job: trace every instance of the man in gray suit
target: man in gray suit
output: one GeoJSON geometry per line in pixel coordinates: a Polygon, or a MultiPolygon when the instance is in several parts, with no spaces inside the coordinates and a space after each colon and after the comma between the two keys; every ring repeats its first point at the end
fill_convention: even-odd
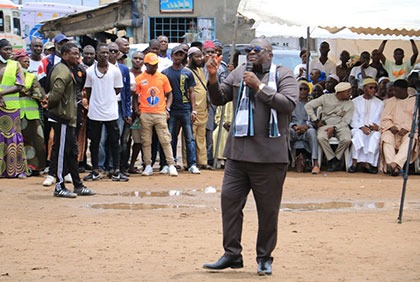
{"type": "Polygon", "coordinates": [[[243,219],[243,209],[251,189],[256,202],[259,224],[257,243],[257,271],[259,275],[270,275],[272,271],[272,252],[275,248],[277,240],[278,216],[282,194],[282,190],[288,165],[289,121],[297,101],[299,93],[297,82],[291,70],[281,66],[272,65],[272,48],[270,42],[265,39],[258,38],[253,40],[246,49],[247,57],[247,65],[238,66],[220,85],[217,79],[217,71],[221,58],[215,55],[207,62],[208,78],[208,88],[212,104],[217,105],[223,105],[232,100],[235,114],[226,144],[224,154],[227,158],[223,182],[221,198],[223,230],[223,245],[225,253],[216,263],[202,265],[205,269],[218,270],[228,268],[243,268],[241,239],[243,219]]]}

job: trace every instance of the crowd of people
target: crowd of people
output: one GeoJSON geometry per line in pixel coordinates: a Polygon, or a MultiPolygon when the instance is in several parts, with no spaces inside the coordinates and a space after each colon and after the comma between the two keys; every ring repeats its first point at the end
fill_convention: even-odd
{"type": "Polygon", "coordinates": [[[151,40],[148,49],[134,52],[129,59],[129,41],[121,37],[112,42],[83,47],[63,34],[57,34],[53,41],[45,44],[38,37],[32,40],[29,54],[24,50],[12,51],[12,45],[5,39],[0,39],[0,175],[7,178],[23,178],[47,173],[43,186],[55,185],[53,196],[68,198],[95,195],[95,191],[84,186],[84,181],[97,181],[106,176],[117,182],[127,182],[131,174],[154,175],[154,164],[159,160],[159,173],[176,177],[182,168],[192,174],[200,174],[201,169],[213,169],[215,162],[225,161],[222,192],[223,256],[215,262],[202,265],[206,269],[243,268],[241,239],[244,207],[251,189],[256,202],[259,222],[257,242],[258,275],[271,275],[272,253],[276,245],[280,202],[289,161],[300,173],[307,169],[318,175],[325,154],[328,171],[342,170],[346,165],[348,172],[387,173],[393,176],[399,175],[408,158],[409,140],[413,138],[410,162],[418,158],[417,134],[410,135],[420,74],[413,70],[418,54],[416,44],[411,40],[413,54],[409,61],[404,61],[404,50],[394,49],[394,61],[383,56],[386,41],[370,53],[364,50],[357,61],[350,63],[350,53],[344,49],[340,56],[341,63],[337,65],[328,58],[329,43],[320,43],[320,57],[310,63],[306,70],[307,51],[300,52],[302,63],[293,70],[272,64],[272,46],[266,38],[255,38],[246,49],[247,64],[231,66],[222,61],[222,43],[218,40],[178,45],[168,52],[168,38],[163,35],[151,40]],[[182,140],[182,157],[178,155],[178,138],[182,140]],[[66,188],[66,183],[73,183],[73,192],[66,188]],[[88,174],[82,180],[79,174],[87,170],[88,174]],[[141,165],[136,166],[141,151],[141,165]],[[87,156],[88,144],[90,154],[90,165],[87,156]],[[125,64],[131,59],[131,68],[125,64]]]}
{"type": "MultiPolygon", "coordinates": [[[[367,51],[361,52],[359,59],[351,62],[349,51],[343,50],[340,54],[341,63],[336,65],[327,57],[330,50],[328,42],[322,42],[319,49],[321,57],[309,63],[309,77],[305,76],[307,55],[305,50],[301,51],[302,64],[295,67],[294,74],[299,83],[299,100],[292,115],[290,126],[291,157],[297,171],[302,172],[307,170],[315,174],[319,174],[322,161],[320,151],[325,154],[328,172],[346,169],[350,174],[359,171],[370,173],[384,172],[394,176],[400,175],[407,160],[411,126],[416,105],[415,95],[419,87],[419,72],[413,69],[419,53],[415,42],[411,39],[412,57],[404,62],[404,52],[400,47],[394,50],[394,60],[384,57],[383,52],[387,42],[385,39],[371,54],[367,51]],[[348,160],[344,160],[347,152],[348,160]]],[[[418,151],[417,134],[413,134],[413,139],[409,163],[414,162],[419,156],[418,151]]]]}
{"type": "MultiPolygon", "coordinates": [[[[153,175],[155,162],[159,159],[159,173],[174,176],[183,168],[193,174],[199,174],[201,169],[213,169],[216,162],[223,167],[225,158],[224,149],[226,141],[236,128],[231,128],[234,111],[231,101],[219,107],[210,102],[208,84],[209,74],[205,64],[214,55],[221,56],[223,44],[218,40],[178,45],[168,53],[168,38],[163,35],[151,40],[148,49],[134,52],[129,59],[129,41],[122,37],[108,44],[88,45],[83,48],[76,42],[59,33],[52,42],[44,43],[36,37],[31,41],[29,54],[24,50],[13,51],[7,40],[1,39],[1,69],[2,81],[0,98],[2,135],[1,176],[22,178],[47,173],[43,185],[65,188],[64,183],[73,183],[76,188],[84,187],[77,173],[90,170],[83,181],[95,181],[107,176],[114,181],[128,181],[130,174],[153,175]],[[63,45],[73,43],[78,51],[74,65],[63,59],[63,45]],[[57,75],[61,61],[70,70],[72,80],[63,82],[63,78],[57,75]],[[67,91],[74,86],[76,104],[72,108],[67,101],[75,98],[59,92],[67,91]],[[182,130],[182,156],[178,156],[178,139],[182,130]],[[63,124],[75,131],[64,134],[63,124]],[[74,142],[60,150],[59,143],[74,142]],[[88,148],[90,153],[90,165],[86,157],[88,148]],[[127,60],[131,60],[131,69],[126,66],[127,60]],[[135,165],[141,155],[141,166],[135,165]],[[67,160],[75,158],[75,165],[67,160]]],[[[297,65],[293,72],[299,86],[299,98],[290,123],[289,159],[299,172],[308,171],[318,175],[322,162],[320,151],[325,155],[328,171],[342,170],[345,166],[350,173],[361,171],[372,173],[380,171],[398,176],[406,161],[416,90],[419,82],[418,72],[412,71],[418,55],[416,44],[411,39],[412,53],[410,60],[404,61],[404,52],[401,48],[394,49],[394,60],[385,58],[383,53],[387,40],[372,52],[362,51],[358,60],[350,61],[350,53],[344,49],[340,55],[341,63],[337,65],[328,58],[329,44],[323,41],[319,47],[320,57],[309,63],[309,71],[306,70],[307,50],[301,50],[302,64],[297,65]],[[351,159],[343,160],[347,152],[351,159]]],[[[217,71],[217,81],[221,84],[235,67],[221,61],[217,71]]],[[[414,142],[410,162],[418,157],[417,142],[414,142]]],[[[76,196],[70,193],[63,196],[76,196]]]]}

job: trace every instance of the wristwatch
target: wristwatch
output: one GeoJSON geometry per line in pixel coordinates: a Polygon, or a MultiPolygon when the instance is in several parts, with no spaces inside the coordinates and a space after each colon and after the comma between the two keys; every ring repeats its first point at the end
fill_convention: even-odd
{"type": "Polygon", "coordinates": [[[170,108],[166,108],[166,111],[169,112],[171,111],[170,108]]]}
{"type": "Polygon", "coordinates": [[[192,111],[193,114],[197,115],[197,111],[192,111]]]}
{"type": "Polygon", "coordinates": [[[258,87],[259,91],[258,89],[258,92],[262,91],[262,90],[266,85],[264,83],[260,83],[258,87]]]}

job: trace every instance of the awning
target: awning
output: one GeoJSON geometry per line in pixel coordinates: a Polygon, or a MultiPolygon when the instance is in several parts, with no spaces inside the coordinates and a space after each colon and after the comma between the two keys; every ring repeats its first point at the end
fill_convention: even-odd
{"type": "Polygon", "coordinates": [[[40,30],[47,37],[52,37],[58,33],[63,33],[69,36],[79,36],[108,30],[116,27],[121,28],[129,26],[136,26],[136,23],[133,24],[132,15],[133,0],[120,0],[120,1],[111,3],[97,8],[69,15],[44,22],[40,30]]]}

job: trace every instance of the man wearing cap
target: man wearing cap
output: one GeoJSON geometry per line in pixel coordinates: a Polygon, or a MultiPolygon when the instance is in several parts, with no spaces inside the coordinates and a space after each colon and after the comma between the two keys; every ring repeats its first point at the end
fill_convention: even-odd
{"type": "Polygon", "coordinates": [[[168,129],[168,125],[167,120],[171,114],[170,108],[172,103],[172,89],[168,79],[166,76],[157,71],[158,67],[158,57],[155,53],[149,52],[144,58],[144,63],[147,70],[136,77],[137,93],[139,97],[140,124],[141,130],[140,135],[143,153],[143,158],[146,166],[142,174],[144,176],[149,176],[153,174],[151,149],[153,129],[155,128],[160,144],[165,156],[160,156],[161,158],[165,157],[168,165],[168,173],[171,177],[179,175],[174,165],[175,165],[171,143],[171,135],[168,129]],[[150,97],[159,98],[154,100],[150,97]]]}
{"type": "MultiPolygon", "coordinates": [[[[295,151],[299,150],[303,150],[311,154],[312,166],[312,174],[318,174],[320,171],[318,160],[318,145],[316,129],[315,129],[310,121],[307,113],[304,107],[309,101],[308,97],[309,93],[309,83],[305,80],[299,80],[299,99],[293,112],[291,117],[290,128],[290,142],[291,146],[295,151]]],[[[301,164],[297,163],[304,160],[304,158],[297,158],[296,163],[296,168],[298,172],[301,172],[301,164]]],[[[299,156],[298,152],[295,154],[299,156]]],[[[293,155],[292,158],[296,158],[293,155]]]]}
{"type": "Polygon", "coordinates": [[[45,57],[51,54],[55,51],[55,47],[53,42],[49,41],[48,42],[44,44],[43,48],[43,52],[44,56],[45,57]]]}
{"type": "Polygon", "coordinates": [[[384,100],[389,98],[388,95],[387,89],[387,85],[390,81],[388,77],[382,77],[378,79],[378,90],[376,94],[376,95],[380,100],[384,100]]]}
{"type": "MultiPolygon", "coordinates": [[[[384,104],[384,108],[381,117],[381,129],[382,160],[383,170],[385,173],[389,173],[393,176],[398,176],[406,161],[409,145],[409,131],[411,130],[411,126],[415,104],[415,96],[409,96],[407,91],[408,87],[408,82],[403,79],[399,79],[393,82],[394,93],[394,97],[387,99],[384,104]]],[[[417,134],[414,134],[413,151],[411,155],[410,163],[414,161],[418,156],[417,134]]]]}
{"type": "Polygon", "coordinates": [[[317,134],[318,142],[326,156],[328,163],[327,171],[335,171],[341,169],[342,161],[341,161],[344,153],[351,143],[351,135],[349,125],[350,124],[354,109],[354,105],[350,99],[351,91],[351,85],[347,82],[341,82],[335,86],[336,94],[325,94],[318,98],[310,101],[305,105],[305,109],[316,127],[317,127],[317,134]],[[335,151],[332,148],[329,143],[329,139],[334,136],[340,141],[335,151]],[[316,110],[321,108],[321,113],[316,114],[316,110]]]}
{"type": "Polygon", "coordinates": [[[168,123],[172,138],[172,148],[174,157],[176,158],[178,134],[179,134],[178,122],[180,123],[185,140],[186,146],[187,162],[183,165],[187,167],[189,172],[193,174],[199,174],[200,172],[197,167],[196,148],[192,125],[197,119],[196,99],[194,89],[197,83],[195,80],[192,72],[183,66],[183,62],[186,55],[184,49],[180,46],[176,46],[172,51],[171,57],[173,62],[172,66],[162,71],[163,74],[167,76],[171,85],[173,97],[173,101],[170,109],[170,117],[168,123]]]}
{"type": "Polygon", "coordinates": [[[196,108],[197,114],[196,119],[193,124],[193,132],[196,143],[196,150],[197,164],[199,168],[206,168],[208,159],[207,160],[206,127],[209,115],[208,112],[210,102],[207,93],[207,80],[204,73],[203,67],[203,54],[199,49],[195,47],[191,47],[188,51],[189,63],[187,69],[191,70],[194,76],[196,83],[194,89],[196,105],[195,110],[196,108]]]}
{"type": "Polygon", "coordinates": [[[325,87],[324,94],[330,93],[334,93],[335,91],[335,87],[340,81],[339,77],[335,74],[330,74],[327,78],[325,83],[325,87]]]}
{"type": "Polygon", "coordinates": [[[357,163],[361,163],[364,172],[373,173],[377,173],[378,171],[379,151],[380,135],[380,119],[383,108],[383,102],[375,96],[378,86],[376,80],[372,78],[367,78],[363,80],[363,95],[357,97],[352,100],[354,105],[354,111],[351,123],[352,144],[351,149],[352,164],[347,171],[352,174],[358,170],[357,163]]]}

